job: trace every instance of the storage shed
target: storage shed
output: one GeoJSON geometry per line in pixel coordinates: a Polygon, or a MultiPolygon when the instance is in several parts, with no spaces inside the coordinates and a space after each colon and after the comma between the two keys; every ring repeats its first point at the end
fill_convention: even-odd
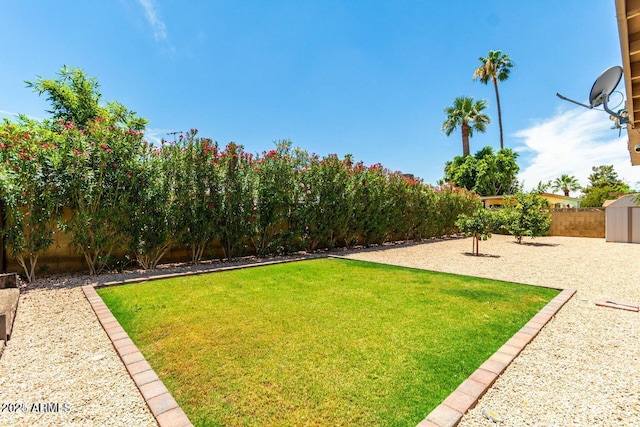
{"type": "Polygon", "coordinates": [[[609,203],[605,203],[606,213],[605,238],[609,242],[640,243],[640,205],[636,202],[637,195],[627,195],[620,198],[609,203]]]}

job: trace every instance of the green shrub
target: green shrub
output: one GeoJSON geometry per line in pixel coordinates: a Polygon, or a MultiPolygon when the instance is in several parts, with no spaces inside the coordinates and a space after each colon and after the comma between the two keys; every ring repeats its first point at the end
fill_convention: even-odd
{"type": "Polygon", "coordinates": [[[28,281],[34,281],[38,259],[43,252],[51,246],[55,229],[55,223],[61,211],[60,185],[55,179],[55,171],[60,161],[60,155],[57,145],[56,135],[43,125],[22,117],[18,124],[5,120],[0,127],[0,192],[4,208],[5,223],[3,228],[4,244],[22,268],[28,281]]]}
{"type": "Polygon", "coordinates": [[[73,212],[72,216],[60,226],[71,235],[71,241],[77,252],[83,254],[91,274],[97,274],[102,270],[114,249],[124,249],[128,247],[126,230],[130,220],[128,211],[131,191],[136,183],[132,180],[140,162],[145,157],[143,133],[110,125],[104,119],[98,118],[87,123],[85,129],[80,129],[73,123],[58,123],[60,130],[60,162],[56,171],[55,180],[63,185],[65,206],[73,212]]]}
{"type": "Polygon", "coordinates": [[[252,168],[253,156],[245,152],[242,147],[232,142],[228,144],[220,155],[220,161],[222,169],[222,185],[221,190],[222,194],[221,227],[220,237],[226,258],[231,259],[243,253],[249,241],[251,234],[251,222],[254,218],[254,205],[255,175],[252,168]]]}
{"type": "Polygon", "coordinates": [[[497,218],[493,229],[500,230],[504,230],[515,237],[517,242],[521,244],[523,236],[529,236],[533,238],[547,234],[549,230],[551,222],[551,215],[548,209],[548,204],[547,200],[535,193],[519,193],[507,198],[507,206],[497,211],[497,218]]]}
{"type": "Polygon", "coordinates": [[[220,239],[222,226],[223,186],[223,168],[220,151],[217,143],[207,138],[197,138],[197,129],[192,129],[173,144],[165,142],[163,148],[172,169],[168,172],[174,177],[175,199],[172,215],[176,223],[175,230],[176,234],[175,241],[190,248],[192,262],[197,263],[203,258],[205,251],[213,241],[220,239]]]}
{"type": "Polygon", "coordinates": [[[191,248],[192,262],[199,262],[212,242],[220,242],[227,259],[246,254],[251,248],[259,257],[304,249],[308,251],[344,246],[381,244],[392,239],[419,239],[455,233],[458,215],[474,211],[479,205],[477,196],[469,191],[450,186],[434,188],[419,181],[388,170],[379,164],[367,166],[347,156],[341,159],[334,155],[320,157],[300,149],[292,149],[290,141],[281,141],[276,148],[255,158],[232,142],[221,151],[213,140],[198,137],[195,129],[183,135],[175,142],[154,146],[146,142],[141,132],[118,127],[100,117],[87,122],[82,130],[72,122],[25,122],[22,128],[4,130],[1,154],[5,160],[0,168],[2,199],[8,214],[4,234],[9,248],[31,278],[39,255],[49,246],[59,211],[67,208],[72,214],[58,226],[70,234],[71,245],[84,256],[91,274],[96,274],[112,263],[111,254],[117,250],[133,255],[142,268],[154,268],[170,248],[183,245],[191,248]],[[11,135],[13,131],[21,144],[8,143],[11,135]]]}

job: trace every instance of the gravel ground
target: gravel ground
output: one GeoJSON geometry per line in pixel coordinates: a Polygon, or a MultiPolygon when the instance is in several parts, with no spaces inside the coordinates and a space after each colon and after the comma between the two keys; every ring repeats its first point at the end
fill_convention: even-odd
{"type": "MultiPolygon", "coordinates": [[[[533,284],[552,285],[579,291],[510,366],[478,404],[459,424],[464,427],[496,425],[481,415],[483,406],[495,410],[505,418],[504,426],[640,426],[640,314],[595,306],[595,301],[605,298],[640,305],[640,245],[607,243],[602,239],[552,237],[538,238],[517,246],[511,237],[496,236],[480,245],[481,257],[470,256],[471,239],[455,239],[418,244],[397,245],[339,253],[354,258],[433,270],[533,284]]],[[[216,262],[195,267],[169,265],[152,272],[133,271],[96,277],[82,276],[50,277],[23,288],[12,337],[0,360],[0,425],[19,426],[104,426],[152,426],[156,424],[82,293],[80,285],[124,280],[130,278],[190,270],[207,270],[231,264],[216,262]],[[46,403],[58,412],[35,412],[37,405],[46,403]]],[[[238,263],[253,263],[257,260],[247,259],[238,263]]]]}
{"type": "Polygon", "coordinates": [[[505,419],[501,426],[640,426],[640,313],[595,306],[595,302],[603,298],[640,305],[640,244],[606,243],[604,239],[552,237],[525,240],[522,245],[515,244],[512,237],[494,235],[491,239],[480,244],[481,257],[470,256],[472,239],[457,239],[388,249],[368,250],[350,254],[351,258],[537,285],[550,285],[578,290],[576,294],[507,369],[475,407],[464,416],[459,426],[469,427],[498,425],[482,416],[481,410],[485,407],[497,412],[505,419]]]}
{"type": "Polygon", "coordinates": [[[166,265],[154,271],[137,270],[94,277],[85,275],[54,276],[36,281],[30,285],[22,284],[20,300],[11,338],[0,358],[0,426],[115,426],[131,427],[158,426],[154,418],[98,321],[80,286],[87,284],[97,284],[155,275],[197,270],[206,271],[226,266],[261,262],[251,257],[237,262],[212,262],[196,266],[166,265]]]}

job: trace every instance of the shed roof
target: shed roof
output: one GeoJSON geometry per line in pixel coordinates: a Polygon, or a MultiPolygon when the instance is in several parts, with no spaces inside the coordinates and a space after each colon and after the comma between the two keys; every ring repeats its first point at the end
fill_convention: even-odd
{"type": "Polygon", "coordinates": [[[608,200],[603,203],[603,207],[608,208],[617,208],[621,207],[622,208],[640,206],[640,205],[636,200],[640,194],[630,194],[621,197],[616,200],[608,200]]]}

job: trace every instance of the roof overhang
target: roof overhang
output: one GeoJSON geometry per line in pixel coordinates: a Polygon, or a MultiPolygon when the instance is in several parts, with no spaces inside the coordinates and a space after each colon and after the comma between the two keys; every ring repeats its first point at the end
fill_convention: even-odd
{"type": "Polygon", "coordinates": [[[619,33],[626,91],[627,105],[629,116],[629,122],[627,127],[628,139],[628,146],[631,162],[635,166],[640,165],[640,150],[635,150],[636,145],[640,144],[640,0],[615,0],[616,11],[619,33]]]}

